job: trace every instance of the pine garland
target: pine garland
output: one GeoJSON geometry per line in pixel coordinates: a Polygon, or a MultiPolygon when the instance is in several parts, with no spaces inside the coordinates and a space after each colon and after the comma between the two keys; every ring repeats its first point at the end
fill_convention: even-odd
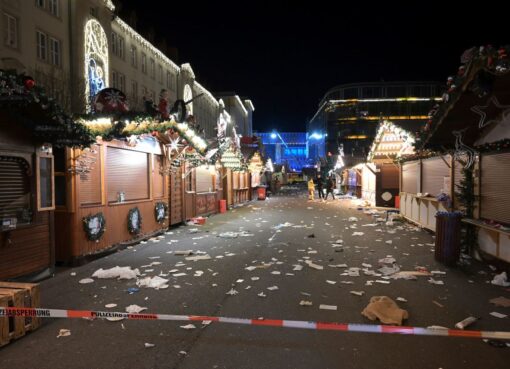
{"type": "MultiPolygon", "coordinates": [[[[475,203],[477,199],[475,192],[474,169],[471,167],[462,169],[463,178],[461,180],[459,185],[456,185],[457,188],[456,195],[463,208],[465,216],[471,220],[474,216],[475,203]]],[[[463,238],[462,243],[465,249],[465,252],[469,254],[477,246],[477,228],[471,224],[463,223],[463,238]]]]}

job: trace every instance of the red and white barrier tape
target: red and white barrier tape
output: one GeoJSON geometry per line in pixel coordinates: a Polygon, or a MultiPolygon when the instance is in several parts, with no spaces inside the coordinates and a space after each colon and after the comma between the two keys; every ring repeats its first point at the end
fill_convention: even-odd
{"type": "Polygon", "coordinates": [[[329,322],[322,322],[287,320],[259,319],[248,319],[210,316],[199,316],[160,314],[135,314],[119,312],[83,310],[73,310],[30,308],[6,307],[0,307],[0,317],[31,317],[54,318],[121,318],[131,320],[155,320],[178,321],[211,321],[221,323],[293,328],[317,330],[324,330],[350,332],[381,333],[415,335],[478,338],[510,340],[510,332],[443,329],[437,329],[414,327],[382,325],[358,324],[352,324],[329,322]]]}

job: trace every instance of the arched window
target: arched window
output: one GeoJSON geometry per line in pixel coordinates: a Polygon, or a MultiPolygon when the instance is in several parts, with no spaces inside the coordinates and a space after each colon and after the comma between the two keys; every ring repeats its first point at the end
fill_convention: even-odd
{"type": "Polygon", "coordinates": [[[107,87],[109,79],[108,50],[108,39],[106,34],[100,23],[96,19],[91,19],[86,23],[84,32],[85,40],[84,66],[85,86],[85,92],[87,107],[89,111],[92,99],[99,91],[107,87]]]}
{"type": "MultiPolygon", "coordinates": [[[[191,88],[189,84],[184,85],[183,99],[186,103],[187,102],[193,99],[193,93],[191,88]]],[[[189,112],[189,114],[193,115],[193,103],[190,103],[186,105],[189,112]]]]}

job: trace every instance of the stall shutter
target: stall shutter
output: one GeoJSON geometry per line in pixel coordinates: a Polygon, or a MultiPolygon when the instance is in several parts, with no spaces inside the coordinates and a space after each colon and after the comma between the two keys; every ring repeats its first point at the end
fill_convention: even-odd
{"type": "Polygon", "coordinates": [[[112,147],[108,147],[106,163],[108,198],[108,202],[117,202],[119,192],[124,192],[125,196],[125,201],[145,199],[149,199],[149,173],[148,168],[149,158],[149,154],[145,153],[112,147]]]}
{"type": "Polygon", "coordinates": [[[399,189],[399,170],[397,166],[392,164],[384,164],[380,167],[381,173],[381,184],[383,190],[390,189],[399,189]]]}
{"type": "MultiPolygon", "coordinates": [[[[23,214],[29,214],[31,199],[29,178],[27,174],[28,163],[23,158],[5,157],[0,157],[0,220],[8,218],[16,218],[18,224],[29,223],[30,221],[29,217],[23,214]]],[[[0,230],[2,227],[2,223],[0,223],[0,230]]]]}
{"type": "Polygon", "coordinates": [[[402,191],[407,193],[416,194],[418,191],[418,186],[419,164],[418,160],[413,162],[407,162],[402,165],[402,191]]]}
{"type": "Polygon", "coordinates": [[[100,148],[98,148],[85,154],[91,163],[90,171],[79,175],[80,186],[79,195],[79,200],[81,205],[96,205],[102,203],[101,184],[101,159],[100,148]]]}
{"type": "Polygon", "coordinates": [[[208,169],[204,167],[199,167],[197,168],[196,169],[196,192],[199,193],[207,192],[211,192],[212,190],[213,179],[209,169],[208,169]]]}
{"type": "Polygon", "coordinates": [[[163,163],[163,155],[153,155],[154,160],[153,165],[153,198],[160,198],[164,197],[165,177],[163,173],[164,166],[163,163]]]}
{"type": "MultiPolygon", "coordinates": [[[[450,168],[445,162],[451,163],[451,156],[444,156],[443,158],[437,157],[426,159],[422,161],[422,193],[428,193],[433,196],[436,196],[441,193],[444,189],[445,181],[445,177],[450,177],[450,168]]],[[[447,193],[450,190],[446,189],[447,193]]]]}
{"type": "Polygon", "coordinates": [[[508,195],[510,191],[510,152],[502,153],[482,155],[481,160],[481,217],[503,223],[510,223],[510,198],[508,195]]]}

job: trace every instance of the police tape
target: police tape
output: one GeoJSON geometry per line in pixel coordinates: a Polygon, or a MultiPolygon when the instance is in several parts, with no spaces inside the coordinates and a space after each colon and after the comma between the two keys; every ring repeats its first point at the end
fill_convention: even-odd
{"type": "Polygon", "coordinates": [[[376,333],[432,336],[440,336],[510,340],[510,332],[492,331],[459,330],[442,328],[429,328],[383,325],[356,324],[329,322],[323,322],[288,320],[262,319],[249,319],[211,316],[185,315],[129,313],[105,311],[49,309],[37,308],[0,307],[0,317],[30,317],[53,318],[83,318],[88,319],[103,318],[120,318],[130,320],[153,320],[176,321],[208,321],[222,323],[274,327],[279,327],[329,331],[376,333]]]}

